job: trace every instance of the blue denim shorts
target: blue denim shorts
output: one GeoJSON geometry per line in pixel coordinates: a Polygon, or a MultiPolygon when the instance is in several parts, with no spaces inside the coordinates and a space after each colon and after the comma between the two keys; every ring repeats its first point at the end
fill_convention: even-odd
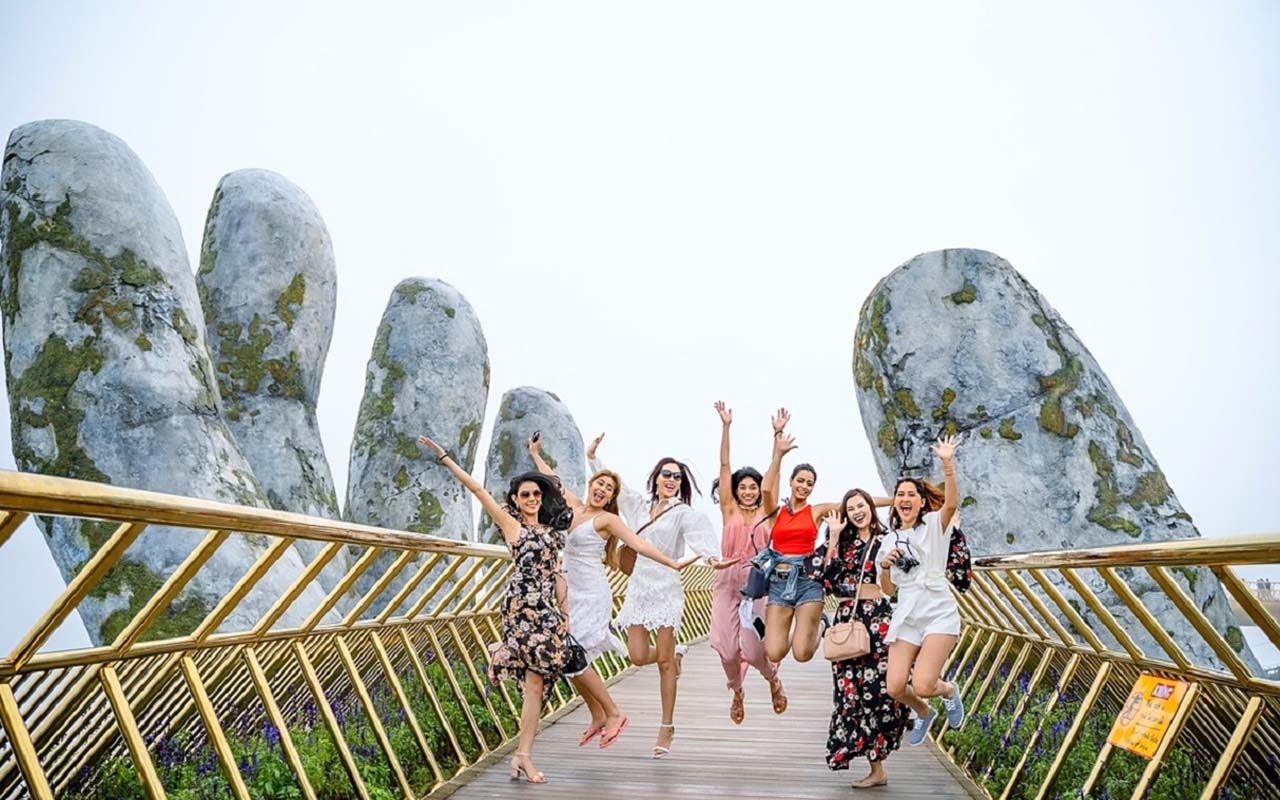
{"type": "Polygon", "coordinates": [[[772,570],[769,583],[768,604],[795,607],[809,603],[824,601],[824,592],[822,584],[804,574],[804,564],[808,556],[779,556],[772,570]]]}

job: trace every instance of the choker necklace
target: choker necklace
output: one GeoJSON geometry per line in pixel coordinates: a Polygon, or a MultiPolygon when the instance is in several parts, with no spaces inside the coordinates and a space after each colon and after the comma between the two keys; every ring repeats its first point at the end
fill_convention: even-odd
{"type": "Polygon", "coordinates": [[[750,506],[739,504],[740,510],[746,513],[753,513],[761,508],[761,503],[757,502],[754,506],[750,506]]]}

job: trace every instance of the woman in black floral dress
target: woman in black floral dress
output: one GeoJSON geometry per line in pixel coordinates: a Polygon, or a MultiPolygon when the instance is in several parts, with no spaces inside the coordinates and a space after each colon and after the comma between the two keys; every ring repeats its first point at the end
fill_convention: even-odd
{"type": "Polygon", "coordinates": [[[887,691],[888,648],[883,638],[893,612],[890,603],[878,586],[874,556],[886,532],[875,513],[872,498],[865,490],[855,489],[846,494],[840,508],[827,516],[828,542],[815,553],[825,558],[824,591],[843,598],[835,614],[835,623],[862,620],[869,633],[870,651],[862,657],[833,663],[834,705],[829,731],[827,762],[831,770],[848,769],[853,759],[866,757],[870,764],[870,772],[851,786],[861,788],[885,785],[888,779],[882,763],[899,746],[907,724],[909,708],[891,698],[887,691]]]}
{"type": "Polygon", "coordinates": [[[419,440],[436,454],[438,460],[481,501],[481,505],[498,526],[513,555],[513,565],[502,607],[502,643],[494,650],[491,660],[491,676],[495,681],[512,680],[521,684],[523,697],[517,750],[510,765],[513,779],[522,775],[531,782],[544,783],[546,778],[532,765],[531,752],[543,706],[570,660],[572,648],[567,618],[560,610],[557,595],[557,579],[566,529],[572,519],[556,479],[537,473],[527,473],[513,478],[504,504],[499,504],[475,479],[453,461],[442,447],[424,435],[419,440]]]}

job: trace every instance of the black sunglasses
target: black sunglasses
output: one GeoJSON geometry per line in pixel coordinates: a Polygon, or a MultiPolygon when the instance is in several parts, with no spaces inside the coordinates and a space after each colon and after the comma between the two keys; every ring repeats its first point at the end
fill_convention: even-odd
{"type": "Polygon", "coordinates": [[[659,476],[664,479],[669,479],[679,481],[681,481],[683,477],[681,471],[663,470],[659,472],[659,476]]]}

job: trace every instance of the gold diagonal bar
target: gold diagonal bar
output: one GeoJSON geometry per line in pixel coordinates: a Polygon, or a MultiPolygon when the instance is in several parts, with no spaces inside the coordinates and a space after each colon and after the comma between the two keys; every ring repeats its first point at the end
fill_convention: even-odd
{"type": "Polygon", "coordinates": [[[230,535],[226,530],[213,530],[208,533],[204,539],[188,556],[113,641],[112,646],[123,654],[144,634],[147,629],[166,609],[171,602],[230,535]]]}
{"type": "Polygon", "coordinates": [[[325,546],[304,569],[280,598],[279,598],[253,628],[253,634],[260,636],[269,631],[301,595],[308,585],[316,579],[324,569],[339,553],[346,546],[335,542],[325,546]]]}
{"type": "Polygon", "coordinates": [[[1165,567],[1147,567],[1148,572],[1178,609],[1231,672],[1243,682],[1247,682],[1253,677],[1251,672],[1208,620],[1204,616],[1195,603],[1169,574],[1165,567]]]}
{"type": "Polygon", "coordinates": [[[356,793],[361,800],[370,800],[370,796],[347,744],[342,730],[325,695],[323,688],[302,642],[296,640],[292,646],[292,651],[301,668],[304,677],[333,741],[341,762],[356,793]]]}
{"type": "Polygon", "coordinates": [[[1211,568],[1215,575],[1239,605],[1255,626],[1262,630],[1274,647],[1280,649],[1280,626],[1274,616],[1269,613],[1259,600],[1238,577],[1230,567],[1216,566],[1211,568]]]}
{"type": "Polygon", "coordinates": [[[468,585],[477,571],[485,565],[483,560],[476,559],[463,575],[454,581],[447,593],[436,603],[431,612],[431,617],[438,617],[445,613],[449,605],[468,585]]]}
{"type": "Polygon", "coordinates": [[[367,688],[361,676],[344,636],[338,635],[336,639],[336,648],[352,684],[365,711],[375,737],[406,800],[415,800],[415,794],[409,784],[367,688]]]}
{"type": "Polygon", "coordinates": [[[1079,654],[1072,656],[1059,679],[1038,720],[1018,761],[1013,768],[1001,794],[999,800],[1008,800],[1015,786],[1043,731],[1043,726],[1051,711],[1058,703],[1064,690],[1070,683],[1080,662],[1079,654]]]}
{"type": "Polygon", "coordinates": [[[427,762],[432,773],[436,786],[444,781],[444,776],[419,722],[388,653],[379,634],[375,631],[371,635],[371,640],[387,680],[398,700],[405,712],[405,718],[408,723],[417,743],[427,762]]]}
{"type": "MultiPolygon", "coordinates": [[[[471,630],[473,635],[480,644],[480,649],[482,656],[485,660],[485,669],[487,674],[491,661],[488,645],[492,641],[500,641],[500,635],[496,629],[491,623],[491,617],[487,619],[490,623],[488,627],[495,637],[491,640],[485,638],[474,618],[469,618],[465,621],[471,630]]],[[[519,713],[517,705],[512,699],[504,682],[498,682],[498,687],[511,714],[518,717],[519,713]]]]}
{"type": "Polygon", "coordinates": [[[499,715],[493,706],[485,684],[482,680],[469,653],[466,645],[454,621],[448,621],[446,626],[461,655],[465,666],[482,701],[492,720],[501,740],[505,741],[510,736],[503,725],[499,715]]]}
{"type": "Polygon", "coordinates": [[[1130,636],[1096,595],[1079,576],[1072,569],[1063,569],[1059,572],[1070,583],[1077,594],[1104,625],[1125,651],[1134,659],[1140,659],[1144,657],[1143,651],[1135,644],[1130,636]]]}
{"type": "Polygon", "coordinates": [[[422,610],[447,583],[455,572],[460,568],[463,562],[463,558],[455,558],[445,569],[428,587],[423,593],[412,605],[404,616],[411,620],[415,619],[422,610]]]}
{"type": "Polygon", "coordinates": [[[3,511],[3,517],[0,517],[0,547],[2,547],[5,543],[27,518],[27,514],[21,512],[11,511],[3,511]]]}
{"type": "Polygon", "coordinates": [[[212,747],[220,763],[233,795],[239,800],[250,800],[249,793],[240,773],[234,756],[200,676],[196,662],[189,656],[184,656],[181,661],[181,669],[212,747]]]}
{"type": "Polygon", "coordinates": [[[289,551],[294,541],[291,537],[275,541],[267,550],[265,550],[246,573],[219,602],[201,623],[193,634],[194,640],[199,643],[215,632],[238,605],[283,555],[289,551]]]}
{"type": "Polygon", "coordinates": [[[443,672],[460,709],[466,718],[476,740],[483,753],[488,753],[490,749],[488,744],[456,677],[449,659],[433,627],[426,625],[424,632],[436,654],[437,661],[443,672]]]}
{"type": "Polygon", "coordinates": [[[1113,568],[1101,567],[1096,570],[1149,633],[1180,669],[1187,669],[1191,664],[1179,646],[1175,643],[1170,635],[1123,580],[1116,574],[1113,568]]]}
{"type": "Polygon", "coordinates": [[[38,649],[109,571],[144,529],[145,525],[133,523],[124,523],[119,526],[111,536],[80,570],[33,628],[26,635],[11,653],[9,660],[16,670],[20,670],[38,649]]]}
{"type": "Polygon", "coordinates": [[[31,795],[36,800],[54,800],[54,795],[40,762],[38,754],[23,720],[20,710],[11,686],[8,682],[0,682],[0,720],[20,771],[31,795]]]}
{"type": "MultiPolygon", "coordinates": [[[[1004,661],[1014,640],[1010,637],[1004,639],[993,661],[987,670],[982,683],[977,693],[970,700],[971,707],[977,708],[989,690],[992,682],[999,670],[1000,666],[1004,661]]],[[[940,738],[950,726],[944,715],[938,715],[943,717],[943,726],[938,735],[940,738]]]]}
{"type": "MultiPolygon", "coordinates": [[[[375,618],[378,623],[386,623],[407,599],[422,581],[443,557],[441,553],[432,553],[419,567],[415,573],[401,588],[389,603],[375,618]]],[[[496,565],[503,562],[495,562],[496,565]]]]}
{"type": "Polygon", "coordinates": [[[375,547],[369,549],[349,570],[345,576],[337,583],[322,602],[307,618],[299,629],[300,633],[307,633],[314,629],[324,618],[343,596],[347,594],[354,586],[359,577],[371,567],[378,556],[385,552],[383,548],[375,547]]]}
{"type": "MultiPolygon", "coordinates": [[[[1011,668],[1008,676],[1003,682],[993,701],[991,708],[993,716],[998,714],[1011,688],[1016,685],[1028,658],[1035,646],[1031,641],[1024,641],[1017,658],[1011,668]]],[[[977,752],[977,748],[973,748],[968,754],[962,768],[967,771],[969,766],[977,752]]],[[[953,746],[947,749],[949,754],[954,753],[957,747],[953,746]]],[[[972,704],[973,709],[977,709],[977,704],[972,704]]]]}
{"type": "MultiPolygon", "coordinates": [[[[411,663],[439,721],[448,738],[460,765],[464,767],[471,764],[449,720],[417,652],[416,647],[405,628],[399,628],[399,634],[411,663]]],[[[443,657],[437,653],[437,658],[443,657]]]]}
{"type": "MultiPolygon", "coordinates": [[[[1047,673],[1053,661],[1052,653],[1048,653],[1041,660],[1033,674],[1025,694],[1020,697],[1011,717],[1008,730],[1012,731],[1025,712],[1028,703],[1035,693],[1044,677],[1047,673]]],[[[985,767],[980,783],[984,783],[991,773],[995,763],[994,759],[985,767]]]]}
{"type": "Polygon", "coordinates": [[[977,595],[981,595],[989,609],[994,609],[999,619],[1003,621],[1003,625],[1009,632],[1021,635],[1028,635],[1028,631],[1018,622],[1013,614],[997,599],[996,594],[987,584],[983,573],[975,572],[971,584],[971,591],[976,590],[977,595]]]}
{"type": "MultiPolygon", "coordinates": [[[[995,638],[1002,634],[995,631],[983,630],[976,634],[972,639],[962,657],[956,660],[956,667],[952,676],[954,680],[958,680],[965,671],[967,665],[972,671],[973,665],[969,663],[970,657],[975,656],[979,653],[978,643],[985,638],[987,650],[995,638]]],[[[981,652],[985,652],[984,648],[981,652]]]]}
{"type": "Polygon", "coordinates": [[[992,571],[988,576],[997,589],[1005,598],[1014,610],[1034,633],[1042,639],[1049,639],[1048,633],[1039,623],[1035,617],[1017,597],[998,573],[992,571]]]}
{"type": "Polygon", "coordinates": [[[347,613],[342,620],[342,625],[349,628],[353,623],[359,620],[362,615],[374,601],[407,566],[411,560],[423,554],[415,551],[406,550],[392,563],[347,613]]]}
{"type": "Polygon", "coordinates": [[[1083,699],[1045,777],[1043,778],[1035,800],[1046,800],[1069,752],[1083,727],[1085,721],[1089,716],[1107,681],[1113,668],[1111,662],[1104,662],[1100,667],[1086,695],[1083,699]]]}
{"type": "Polygon", "coordinates": [[[1201,795],[1199,800],[1212,800],[1218,796],[1238,758],[1245,747],[1264,710],[1264,702],[1260,696],[1252,696],[1216,765],[1201,795]]]}
{"type": "Polygon", "coordinates": [[[293,740],[289,727],[280,710],[267,678],[253,648],[246,648],[241,655],[253,681],[268,717],[279,733],[281,746],[287,763],[293,773],[305,800],[317,800],[316,795],[307,775],[302,760],[293,740]]]}
{"type": "Polygon", "coordinates": [[[1102,652],[1107,649],[1092,628],[1072,605],[1055,584],[1038,569],[1032,569],[1028,571],[1072,625],[1080,636],[1097,652],[1102,652]]]}
{"type": "MultiPolygon", "coordinates": [[[[476,604],[476,609],[491,609],[494,607],[490,602],[496,603],[494,596],[504,588],[511,574],[514,570],[514,565],[507,563],[500,577],[486,593],[476,604]]],[[[615,602],[614,613],[619,609],[621,600],[615,594],[615,602]]]]}
{"type": "Polygon", "coordinates": [[[1147,796],[1148,789],[1154,782],[1170,750],[1177,739],[1199,696],[1200,685],[1193,681],[1188,687],[1181,703],[1175,712],[1154,754],[1143,773],[1131,796],[1131,800],[1141,800],[1147,796]]]}
{"type": "Polygon", "coordinates": [[[1101,749],[1091,768],[1090,772],[1080,790],[1081,796],[1086,797],[1091,797],[1092,790],[1097,781],[1100,777],[1114,749],[1113,745],[1106,743],[1101,749]]]}
{"type": "Polygon", "coordinates": [[[141,783],[149,800],[164,800],[166,795],[137,724],[114,667],[106,666],[100,672],[101,683],[111,706],[141,783]]]}
{"type": "Polygon", "coordinates": [[[1058,619],[1048,608],[1041,599],[1018,573],[1010,570],[1007,575],[1010,580],[1045,623],[1050,626],[1063,643],[1069,647],[1076,644],[1075,640],[1058,619]]]}
{"type": "Polygon", "coordinates": [[[456,611],[461,612],[468,610],[476,610],[474,603],[480,592],[490,587],[494,577],[504,567],[504,562],[494,560],[490,562],[487,571],[477,579],[469,592],[459,601],[456,611]]]}

